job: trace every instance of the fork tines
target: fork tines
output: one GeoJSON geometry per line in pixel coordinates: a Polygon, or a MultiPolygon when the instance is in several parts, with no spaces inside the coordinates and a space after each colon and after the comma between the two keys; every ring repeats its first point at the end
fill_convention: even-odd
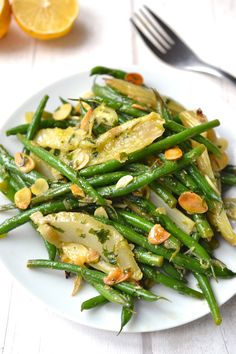
{"type": "Polygon", "coordinates": [[[130,20],[146,44],[160,57],[168,51],[178,38],[176,34],[171,30],[169,28],[156,14],[145,5],[144,4],[144,8],[139,10],[139,13],[135,13],[133,18],[130,20]]]}

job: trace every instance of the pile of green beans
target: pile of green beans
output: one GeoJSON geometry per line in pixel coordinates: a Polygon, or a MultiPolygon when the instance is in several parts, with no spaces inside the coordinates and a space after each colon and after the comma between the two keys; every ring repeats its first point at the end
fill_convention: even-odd
{"type": "MultiPolygon", "coordinates": [[[[140,88],[126,81],[131,74],[121,70],[98,66],[91,69],[91,75],[106,75],[123,81],[124,85],[133,85],[127,95],[107,85],[100,85],[95,81],[92,88],[93,94],[91,98],[77,98],[80,110],[71,105],[71,113],[63,120],[55,120],[52,113],[44,112],[49,96],[45,95],[36,109],[30,124],[22,124],[8,129],[5,134],[19,140],[22,144],[24,153],[33,155],[61,174],[62,180],[51,179],[35,168],[25,174],[16,164],[14,157],[0,144],[0,190],[12,203],[0,206],[1,213],[11,209],[17,209],[16,193],[23,188],[30,188],[39,179],[45,179],[49,186],[48,190],[41,194],[33,196],[28,207],[0,224],[0,235],[6,236],[14,229],[28,222],[37,230],[37,226],[30,219],[31,215],[36,212],[48,215],[60,212],[81,212],[90,214],[94,219],[112,227],[129,242],[135,260],[144,278],[139,282],[126,281],[116,282],[112,285],[106,285],[104,280],[107,273],[93,269],[91,263],[81,266],[72,263],[61,261],[61,250],[44,239],[49,259],[28,260],[27,268],[47,268],[64,271],[79,276],[93,287],[99,294],[81,303],[81,311],[94,309],[110,302],[121,307],[121,320],[120,333],[130,321],[137,310],[135,306],[138,299],[150,302],[165,299],[149,289],[148,284],[161,284],[171,289],[170,294],[175,291],[199,300],[206,299],[214,321],[218,326],[222,321],[217,301],[211,286],[212,278],[233,278],[236,274],[214,258],[214,226],[206,212],[189,214],[180,205],[179,199],[183,193],[194,192],[206,202],[211,212],[215,205],[221,205],[222,201],[221,195],[208,181],[196,162],[206,150],[217,157],[222,157],[218,146],[202,134],[219,126],[220,122],[216,120],[202,123],[191,128],[184,127],[178,115],[169,110],[160,94],[154,90],[157,105],[155,110],[148,102],[144,103],[143,98],[132,94],[133,90],[146,90],[147,86],[141,84],[140,88]],[[91,163],[78,171],[64,158],[63,151],[59,149],[44,148],[35,143],[35,138],[41,129],[66,129],[70,127],[83,130],[81,122],[88,117],[89,109],[94,110],[101,105],[114,109],[118,118],[115,124],[124,124],[130,120],[145,116],[154,111],[160,114],[164,120],[164,134],[148,145],[126,154],[124,160],[112,158],[95,165],[91,163]],[[150,234],[157,225],[166,231],[169,239],[154,243],[150,241],[150,234]],[[182,157],[172,160],[167,158],[165,151],[179,146],[183,153],[182,157]],[[171,216],[182,214],[183,218],[193,226],[189,232],[171,216]],[[188,274],[192,274],[198,285],[197,290],[188,285],[188,274]],[[128,175],[132,176],[128,183],[118,187],[116,182],[128,175]],[[108,217],[99,217],[94,211],[99,207],[103,207],[108,217]],[[82,191],[81,196],[73,195],[72,185],[77,185],[82,191]],[[164,204],[153,204],[150,193],[160,199],[164,204]],[[198,143],[192,146],[192,140],[198,143]]],[[[229,165],[219,175],[222,185],[229,186],[236,186],[236,167],[229,165]]],[[[97,139],[109,129],[96,123],[86,137],[86,143],[96,144],[97,139]]],[[[69,103],[65,98],[60,98],[62,104],[69,103]]]]}

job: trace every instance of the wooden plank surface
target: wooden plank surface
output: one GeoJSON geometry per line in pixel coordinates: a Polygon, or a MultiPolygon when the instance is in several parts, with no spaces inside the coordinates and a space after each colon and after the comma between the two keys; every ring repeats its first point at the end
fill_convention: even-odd
{"type": "MultiPolygon", "coordinates": [[[[138,10],[144,1],[139,0],[81,0],[81,13],[76,25],[69,36],[52,42],[39,42],[25,35],[13,24],[7,37],[0,41],[0,92],[1,102],[0,111],[2,124],[16,107],[33,92],[54,80],[97,64],[109,63],[120,66],[134,63],[160,70],[164,65],[144,45],[131,28],[129,18],[133,12],[138,10]]],[[[236,325],[236,297],[222,307],[223,324],[217,329],[209,316],[176,329],[146,334],[122,334],[118,337],[114,334],[77,325],[54,314],[13,280],[0,263],[1,281],[0,304],[0,349],[2,354],[57,354],[84,352],[88,353],[131,354],[151,354],[194,353],[234,354],[236,343],[235,329],[236,325]]],[[[158,0],[146,0],[147,4],[161,15],[202,58],[229,71],[236,76],[236,55],[235,44],[236,22],[236,2],[232,0],[158,0]]],[[[236,88],[227,82],[209,78],[214,82],[221,97],[236,108],[236,88]]]]}

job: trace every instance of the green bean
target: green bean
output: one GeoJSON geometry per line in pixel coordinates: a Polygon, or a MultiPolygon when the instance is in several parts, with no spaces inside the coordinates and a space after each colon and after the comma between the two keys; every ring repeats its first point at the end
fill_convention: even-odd
{"type": "MultiPolygon", "coordinates": [[[[43,240],[45,247],[47,251],[48,255],[50,261],[54,261],[57,253],[57,249],[56,246],[51,243],[42,237],[42,236],[39,232],[39,234],[43,240]]],[[[38,225],[37,225],[32,221],[30,221],[31,226],[35,229],[36,232],[38,228],[38,225]]]]}
{"type": "Polygon", "coordinates": [[[34,213],[39,211],[40,212],[44,215],[45,215],[62,211],[67,211],[72,210],[80,206],[80,202],[74,199],[64,199],[66,200],[50,202],[49,203],[40,205],[22,212],[6,220],[2,223],[0,225],[0,235],[7,233],[12,230],[24,224],[30,220],[30,216],[34,213]]]}
{"type": "MultiPolygon", "coordinates": [[[[12,191],[12,198],[9,198],[9,194],[8,197],[11,201],[14,201],[14,197],[15,191],[17,191],[22,188],[26,186],[26,185],[18,175],[14,174],[10,174],[11,187],[12,191]],[[15,187],[12,187],[13,186],[15,187]]],[[[50,260],[54,260],[56,255],[57,251],[56,247],[47,241],[48,240],[43,239],[44,243],[48,253],[49,257],[50,260]]],[[[35,228],[33,229],[37,229],[37,227],[31,220],[31,225],[35,228]]]]}
{"type": "MultiPolygon", "coordinates": [[[[45,128],[59,128],[63,129],[67,128],[71,126],[74,126],[79,123],[78,122],[77,120],[67,119],[62,121],[58,121],[53,119],[44,119],[39,123],[39,127],[40,129],[45,128]]],[[[20,134],[26,134],[29,128],[30,124],[23,124],[11,128],[6,131],[6,135],[8,136],[20,134]]]]}
{"type": "Polygon", "coordinates": [[[121,325],[120,329],[118,333],[118,336],[122,331],[123,329],[131,319],[134,313],[134,302],[133,298],[129,296],[129,306],[127,307],[123,306],[122,308],[121,315],[121,325]]]}
{"type": "MultiPolygon", "coordinates": [[[[199,135],[195,136],[194,139],[192,139],[200,143],[201,144],[205,145],[209,152],[210,152],[219,157],[221,156],[221,153],[219,148],[213,143],[208,139],[202,136],[202,135],[199,135]]],[[[169,120],[166,124],[166,125],[168,128],[169,129],[176,133],[183,131],[186,129],[183,125],[179,124],[176,122],[172,120],[169,120]]]]}
{"type": "Polygon", "coordinates": [[[208,182],[198,169],[196,165],[193,164],[187,167],[187,171],[191,174],[191,176],[194,180],[196,184],[197,184],[199,188],[207,198],[212,199],[215,201],[222,202],[220,195],[218,194],[208,182]]]}
{"type": "Polygon", "coordinates": [[[89,183],[86,179],[82,177],[74,170],[69,166],[59,159],[44,149],[40,147],[35,145],[31,142],[21,135],[18,136],[25,147],[35,154],[37,156],[68,178],[72,182],[76,184],[83,189],[86,194],[91,197],[93,201],[101,205],[106,206],[106,202],[101,196],[89,183]]]}
{"type": "Polygon", "coordinates": [[[150,279],[156,283],[159,283],[165,285],[165,286],[173,289],[173,290],[177,291],[182,294],[194,297],[199,299],[203,299],[203,294],[191,288],[187,287],[185,283],[179,280],[175,279],[172,278],[163,274],[156,270],[155,270],[149,266],[140,263],[140,267],[144,275],[149,279],[150,279]]]}
{"type": "MultiPolygon", "coordinates": [[[[12,210],[17,209],[16,205],[13,203],[10,203],[6,204],[0,205],[0,212],[2,212],[12,210]]],[[[0,189],[1,191],[1,186],[0,189]]]]}
{"type": "Polygon", "coordinates": [[[178,196],[182,194],[184,192],[188,190],[183,184],[174,177],[172,176],[165,176],[160,179],[161,182],[160,183],[164,185],[176,195],[178,196]]]}
{"type": "Polygon", "coordinates": [[[7,178],[2,176],[2,175],[0,172],[0,177],[4,179],[2,180],[4,181],[0,182],[0,190],[6,197],[8,199],[13,202],[14,200],[14,196],[16,191],[14,187],[10,182],[10,178],[8,176],[7,178]]]}
{"type": "Polygon", "coordinates": [[[156,182],[152,182],[151,184],[150,182],[150,186],[153,191],[164,200],[166,204],[167,204],[172,208],[174,208],[176,206],[177,202],[176,198],[173,195],[165,186],[156,182]]]}
{"type": "MultiPolygon", "coordinates": [[[[31,205],[33,205],[48,201],[71,192],[70,186],[71,188],[72,183],[69,182],[55,187],[53,188],[49,188],[48,191],[41,195],[32,198],[31,205]]],[[[90,186],[97,187],[104,186],[110,183],[116,182],[122,177],[128,174],[124,171],[116,171],[118,172],[114,172],[108,173],[104,175],[95,176],[87,179],[87,181],[92,185],[90,186]]]]}
{"type": "MultiPolygon", "coordinates": [[[[194,221],[195,221],[197,229],[200,234],[202,238],[211,238],[213,235],[213,231],[205,215],[201,214],[193,214],[192,216],[194,221]]],[[[171,185],[173,192],[175,188],[175,193],[176,195],[180,195],[185,192],[188,191],[188,188],[180,182],[175,179],[172,177],[167,176],[163,178],[165,184],[166,182],[169,188],[171,185]]]]}
{"type": "Polygon", "coordinates": [[[184,279],[183,275],[168,261],[165,260],[163,264],[161,269],[169,276],[172,278],[179,280],[185,283],[187,282],[186,279],[184,279]]]}
{"type": "MultiPolygon", "coordinates": [[[[160,223],[166,230],[176,237],[185,245],[197,255],[201,260],[206,262],[206,266],[210,265],[211,258],[202,246],[197,243],[193,238],[177,227],[167,215],[155,212],[157,217],[156,221],[160,223]]],[[[144,232],[148,231],[154,226],[154,224],[141,217],[126,211],[120,211],[119,214],[125,218],[127,222],[135,226],[137,226],[144,230],[144,232]]]]}
{"type": "Polygon", "coordinates": [[[81,305],[81,311],[85,310],[89,310],[95,308],[95,307],[103,305],[109,302],[103,295],[99,295],[84,301],[81,305]]]}
{"type": "MultiPolygon", "coordinates": [[[[203,268],[201,264],[198,260],[185,255],[179,253],[173,256],[173,252],[167,249],[161,245],[154,245],[149,243],[147,237],[141,235],[136,232],[130,228],[124,225],[117,222],[106,219],[103,219],[102,222],[114,226],[117,230],[119,232],[129,241],[155,254],[162,256],[166,259],[181,267],[183,267],[192,271],[206,273],[210,272],[205,268],[203,268]]],[[[219,272],[221,276],[234,276],[234,273],[230,271],[224,271],[219,268],[219,272]]],[[[217,270],[218,272],[218,267],[217,270]]]]}
{"type": "MultiPolygon", "coordinates": [[[[49,98],[49,96],[47,95],[45,95],[40,102],[39,105],[34,113],[33,118],[32,116],[32,121],[29,125],[27,132],[26,137],[28,140],[33,140],[36,134],[39,129],[42,116],[43,112],[49,98]]],[[[27,149],[25,151],[27,154],[27,149]]]]}
{"type": "Polygon", "coordinates": [[[10,172],[11,179],[10,180],[10,184],[12,184],[16,190],[17,191],[25,187],[27,187],[27,183],[22,179],[20,175],[16,174],[10,172]]]}
{"type": "MultiPolygon", "coordinates": [[[[161,184],[156,181],[151,183],[150,182],[150,186],[153,191],[159,196],[172,208],[176,206],[177,201],[175,197],[172,194],[170,190],[161,184]]],[[[137,164],[132,164],[127,166],[127,169],[132,171],[142,173],[150,170],[151,169],[147,166],[142,164],[139,164],[135,163],[137,164]]]]}
{"type": "Polygon", "coordinates": [[[153,253],[149,251],[147,251],[141,247],[136,246],[133,251],[134,254],[137,261],[154,267],[162,267],[163,263],[163,256],[160,256],[153,253]]]}
{"type": "MultiPolygon", "coordinates": [[[[152,144],[145,148],[134,152],[128,155],[125,164],[132,163],[141,160],[145,157],[159,152],[174,146],[194,136],[219,125],[219,120],[215,120],[210,122],[205,123],[186,130],[180,133],[178,133],[163,139],[157,142],[152,144]]],[[[123,164],[117,160],[114,159],[97,165],[86,167],[80,171],[80,175],[84,177],[90,177],[97,174],[102,174],[113,171],[121,167],[123,164]]]]}
{"type": "Polygon", "coordinates": [[[232,165],[227,165],[222,172],[224,173],[224,172],[236,175],[236,166],[232,165]]]}
{"type": "Polygon", "coordinates": [[[235,186],[236,184],[236,176],[233,174],[223,172],[220,176],[222,184],[224,185],[235,186]]]}
{"type": "Polygon", "coordinates": [[[203,293],[205,298],[207,301],[213,318],[216,325],[220,325],[222,321],[222,320],[217,302],[215,298],[214,294],[207,276],[198,273],[194,273],[194,275],[198,282],[199,286],[201,289],[203,293]]]}
{"type": "MultiPolygon", "coordinates": [[[[43,260],[29,260],[26,267],[33,268],[49,268],[66,271],[81,274],[81,270],[83,270],[83,274],[87,274],[92,277],[95,281],[99,282],[103,282],[105,275],[104,273],[86,268],[83,268],[79,266],[72,264],[53,261],[43,260]]],[[[150,302],[156,301],[162,298],[148,290],[144,289],[140,286],[125,281],[114,285],[114,288],[119,290],[131,296],[150,302]]]]}
{"type": "Polygon", "coordinates": [[[119,79],[124,79],[127,73],[124,71],[116,69],[109,68],[102,66],[96,66],[91,69],[90,74],[91,76],[96,75],[109,75],[119,79]]]}
{"type": "MultiPolygon", "coordinates": [[[[140,230],[142,230],[142,233],[149,233],[150,229],[155,225],[151,221],[146,219],[146,215],[145,214],[145,218],[141,216],[135,215],[135,218],[130,218],[126,215],[134,215],[134,214],[121,210],[118,213],[118,218],[119,216],[123,217],[124,216],[129,225],[140,230]]],[[[166,247],[166,241],[165,244],[164,244],[166,248],[171,249],[173,249],[179,251],[179,250],[181,246],[181,242],[173,235],[171,235],[167,241],[170,241],[167,243],[169,243],[168,247],[166,247]]]]}
{"type": "Polygon", "coordinates": [[[121,188],[116,188],[116,186],[109,186],[98,189],[99,193],[103,196],[108,197],[118,197],[126,195],[144,186],[165,175],[170,174],[177,170],[181,169],[190,163],[201,155],[204,150],[203,146],[199,145],[198,147],[193,149],[189,152],[184,155],[181,160],[177,161],[168,161],[164,162],[161,166],[159,166],[136,177],[126,186],[121,188]]]}
{"type": "Polygon", "coordinates": [[[83,271],[83,267],[81,270],[82,277],[89,283],[103,296],[109,301],[119,305],[127,307],[129,306],[129,302],[127,298],[118,290],[114,289],[111,287],[101,283],[95,281],[90,275],[83,271]]]}
{"type": "MultiPolygon", "coordinates": [[[[136,103],[136,102],[119,95],[117,92],[110,88],[105,86],[100,86],[96,85],[96,88],[94,92],[95,92],[97,96],[92,98],[93,99],[87,99],[86,102],[90,104],[95,101],[98,104],[102,104],[102,103],[111,108],[115,110],[120,114],[124,114],[132,117],[133,118],[141,117],[147,115],[150,111],[149,109],[144,106],[144,110],[139,109],[132,106],[132,105],[136,103]],[[105,88],[107,96],[111,95],[115,95],[119,97],[118,99],[112,99],[108,97],[104,97],[104,88],[105,88]]],[[[85,101],[84,98],[83,101],[85,101]]]]}
{"type": "Polygon", "coordinates": [[[183,169],[183,170],[175,172],[174,174],[179,181],[186,187],[186,190],[190,190],[194,192],[198,192],[199,190],[199,189],[195,182],[191,176],[191,175],[186,172],[187,171],[183,169]]]}
{"type": "Polygon", "coordinates": [[[99,97],[111,100],[111,102],[115,104],[120,103],[121,103],[132,106],[131,105],[134,103],[138,103],[137,102],[130,98],[118,92],[114,89],[108,86],[102,86],[95,83],[93,84],[92,90],[96,96],[100,96],[99,97]]]}
{"type": "Polygon", "coordinates": [[[40,195],[33,197],[31,201],[31,206],[42,203],[47,202],[55,198],[62,196],[71,192],[70,186],[71,188],[72,183],[69,182],[53,188],[49,188],[46,192],[40,195]]]}
{"type": "Polygon", "coordinates": [[[207,220],[206,216],[203,214],[194,214],[193,217],[194,222],[195,222],[198,233],[200,234],[202,238],[211,239],[214,235],[213,231],[210,225],[207,220]]]}
{"type": "Polygon", "coordinates": [[[13,158],[1,144],[0,146],[0,164],[4,165],[5,168],[14,174],[20,176],[22,180],[25,180],[26,182],[33,183],[38,179],[40,178],[44,178],[45,177],[36,171],[32,171],[28,173],[24,173],[20,171],[18,167],[16,165],[13,158]]]}

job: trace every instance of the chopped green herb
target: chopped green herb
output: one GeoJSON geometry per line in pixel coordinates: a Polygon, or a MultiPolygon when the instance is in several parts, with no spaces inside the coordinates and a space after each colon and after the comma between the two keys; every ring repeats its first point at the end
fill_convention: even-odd
{"type": "Polygon", "coordinates": [[[117,264],[117,261],[115,253],[113,251],[109,251],[105,248],[103,248],[103,252],[104,256],[108,259],[109,263],[113,264],[113,265],[117,264]]]}
{"type": "Polygon", "coordinates": [[[101,243],[103,243],[107,241],[109,237],[109,230],[102,229],[98,230],[96,230],[92,228],[89,231],[89,233],[96,235],[101,243]]]}

